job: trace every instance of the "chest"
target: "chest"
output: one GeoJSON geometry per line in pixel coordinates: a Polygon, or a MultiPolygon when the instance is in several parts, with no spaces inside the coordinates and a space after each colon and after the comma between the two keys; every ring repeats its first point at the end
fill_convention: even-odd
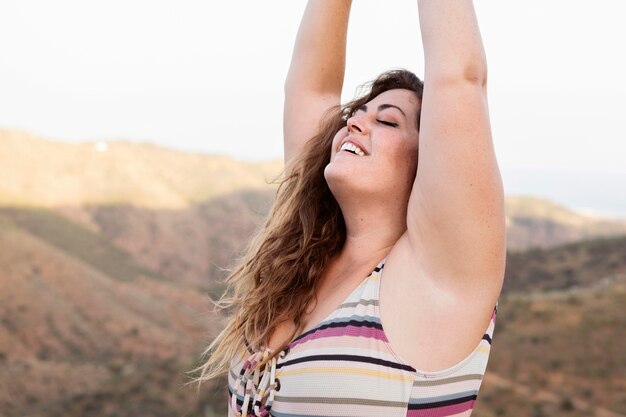
{"type": "MultiPolygon", "coordinates": [[[[372,301],[372,283],[366,282],[344,300],[338,302],[344,307],[335,309],[324,317],[327,310],[316,315],[313,310],[308,322],[322,321],[294,339],[287,354],[277,359],[274,372],[276,389],[273,394],[266,392],[267,398],[258,401],[263,404],[271,404],[271,415],[296,415],[341,416],[347,415],[405,417],[411,389],[414,378],[408,366],[397,363],[387,348],[376,319],[375,305],[372,301]]],[[[293,328],[284,324],[275,329],[270,342],[271,348],[279,346],[285,337],[289,337],[293,328]]],[[[230,372],[229,387],[239,386],[236,406],[245,406],[246,389],[240,389],[246,384],[236,384],[236,372],[230,372]]],[[[237,370],[240,364],[236,363],[233,368],[237,370]]],[[[249,399],[248,404],[255,402],[249,399]]]]}
{"type": "Polygon", "coordinates": [[[310,301],[301,320],[303,324],[300,329],[296,332],[296,324],[291,320],[282,322],[278,324],[272,333],[268,343],[268,347],[273,350],[279,348],[285,341],[289,341],[301,335],[310,331],[326,321],[358,290],[367,283],[367,279],[372,275],[367,276],[365,280],[362,277],[366,275],[360,275],[361,279],[357,281],[353,278],[347,278],[339,284],[334,285],[330,284],[323,284],[318,286],[316,290],[317,298],[310,301]]]}

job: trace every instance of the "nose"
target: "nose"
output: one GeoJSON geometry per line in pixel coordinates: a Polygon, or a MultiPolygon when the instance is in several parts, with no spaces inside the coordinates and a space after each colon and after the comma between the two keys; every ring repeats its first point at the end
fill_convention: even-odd
{"type": "Polygon", "coordinates": [[[352,133],[356,131],[360,133],[364,133],[366,130],[366,123],[360,115],[354,115],[347,120],[348,133],[352,133]]]}

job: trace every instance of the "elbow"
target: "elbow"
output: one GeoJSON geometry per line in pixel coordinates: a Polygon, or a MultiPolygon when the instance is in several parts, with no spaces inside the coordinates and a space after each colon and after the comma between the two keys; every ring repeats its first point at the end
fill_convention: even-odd
{"type": "Polygon", "coordinates": [[[466,84],[473,84],[485,88],[487,81],[487,65],[483,61],[478,63],[469,64],[455,69],[447,69],[443,70],[439,69],[426,70],[425,79],[431,82],[433,81],[445,83],[457,84],[461,83],[466,84]]]}
{"type": "Polygon", "coordinates": [[[485,88],[487,81],[488,65],[484,50],[481,49],[479,53],[474,53],[462,67],[462,71],[461,73],[464,80],[485,88]]]}
{"type": "Polygon", "coordinates": [[[482,64],[472,65],[466,67],[462,75],[465,81],[475,84],[479,85],[482,87],[486,86],[487,82],[487,67],[486,62],[482,64]]]}

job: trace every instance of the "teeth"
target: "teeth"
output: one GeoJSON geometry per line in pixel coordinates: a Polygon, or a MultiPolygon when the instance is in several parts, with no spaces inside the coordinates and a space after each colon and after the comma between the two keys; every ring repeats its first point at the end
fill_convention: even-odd
{"type": "Polygon", "coordinates": [[[365,153],[358,147],[351,143],[347,142],[341,146],[340,151],[343,150],[347,150],[355,152],[357,155],[361,156],[365,156],[365,153]]]}

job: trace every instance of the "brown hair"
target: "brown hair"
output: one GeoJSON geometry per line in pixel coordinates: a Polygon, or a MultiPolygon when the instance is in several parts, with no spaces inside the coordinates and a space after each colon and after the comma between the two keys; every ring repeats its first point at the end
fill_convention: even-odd
{"type": "MultiPolygon", "coordinates": [[[[261,228],[250,242],[225,281],[228,287],[218,302],[210,301],[220,309],[235,307],[226,326],[203,353],[203,357],[210,353],[209,359],[191,372],[201,371],[201,375],[188,383],[207,381],[227,372],[232,358],[246,346],[254,351],[260,350],[270,338],[277,325],[290,319],[297,326],[292,334],[265,362],[280,353],[302,328],[301,318],[313,297],[317,300],[314,290],[315,284],[330,259],[340,252],[346,237],[345,223],[339,206],[325,181],[324,170],[330,160],[332,140],[337,132],[346,125],[347,118],[359,107],[385,91],[398,88],[412,90],[422,102],[423,82],[412,72],[400,68],[383,73],[374,80],[361,86],[357,93],[366,88],[367,93],[343,105],[330,108],[321,120],[318,133],[306,143],[303,150],[280,175],[274,182],[279,184],[274,203],[261,228]]],[[[419,131],[421,109],[418,110],[416,123],[419,131]]]]}

